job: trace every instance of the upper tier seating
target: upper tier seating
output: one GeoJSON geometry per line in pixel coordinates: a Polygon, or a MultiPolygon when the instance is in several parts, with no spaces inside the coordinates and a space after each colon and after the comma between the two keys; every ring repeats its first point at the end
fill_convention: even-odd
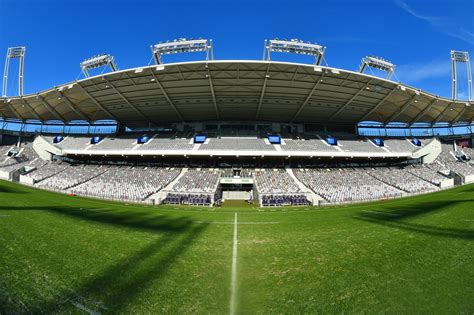
{"type": "Polygon", "coordinates": [[[398,152],[402,153],[411,152],[419,148],[414,145],[409,141],[411,140],[403,139],[387,139],[385,140],[384,141],[384,145],[389,151],[394,152],[398,152]]]}
{"type": "MultiPolygon", "coordinates": [[[[70,150],[85,150],[90,144],[90,137],[82,137],[68,136],[64,138],[64,140],[59,143],[55,145],[61,148],[61,149],[70,150]]],[[[51,138],[51,142],[52,144],[52,140],[51,138]]]]}
{"type": "Polygon", "coordinates": [[[173,139],[165,138],[153,138],[147,143],[139,146],[136,150],[192,150],[194,146],[191,139],[183,138],[177,138],[173,139]]]}
{"type": "Polygon", "coordinates": [[[274,151],[275,149],[273,145],[265,143],[264,139],[240,138],[209,138],[209,143],[200,145],[199,150],[220,150],[257,151],[274,151]]]}
{"type": "Polygon", "coordinates": [[[283,151],[306,151],[310,152],[314,151],[329,152],[337,152],[338,150],[332,146],[328,145],[323,142],[325,140],[315,139],[301,139],[297,140],[291,139],[284,139],[285,144],[280,145],[283,151]]]}
{"type": "Polygon", "coordinates": [[[375,145],[369,140],[365,140],[351,139],[346,138],[345,140],[338,140],[339,147],[345,152],[362,152],[377,153],[381,153],[385,152],[382,148],[375,145]]]}
{"type": "Polygon", "coordinates": [[[130,150],[137,144],[136,140],[137,136],[123,136],[119,138],[111,137],[107,137],[97,144],[91,146],[88,150],[130,150]]]}

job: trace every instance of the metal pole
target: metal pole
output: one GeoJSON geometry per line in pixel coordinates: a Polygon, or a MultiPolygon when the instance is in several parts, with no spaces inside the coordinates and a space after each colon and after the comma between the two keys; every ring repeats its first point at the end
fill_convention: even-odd
{"type": "Polygon", "coordinates": [[[19,96],[22,96],[23,94],[23,90],[24,78],[23,80],[24,72],[24,56],[26,49],[22,49],[20,57],[19,72],[19,84],[18,88],[19,96]]]}
{"type": "Polygon", "coordinates": [[[9,50],[8,50],[6,59],[5,63],[4,72],[3,83],[2,96],[5,97],[7,96],[7,90],[8,78],[9,64],[10,60],[9,55],[9,50]]]}
{"type": "Polygon", "coordinates": [[[456,81],[457,77],[456,68],[456,63],[455,58],[454,51],[451,51],[451,55],[452,71],[452,98],[454,101],[457,97],[457,86],[456,81]]]}
{"type": "Polygon", "coordinates": [[[468,87],[468,95],[469,101],[472,100],[472,74],[471,69],[470,56],[466,63],[467,67],[467,71],[468,87]]]}

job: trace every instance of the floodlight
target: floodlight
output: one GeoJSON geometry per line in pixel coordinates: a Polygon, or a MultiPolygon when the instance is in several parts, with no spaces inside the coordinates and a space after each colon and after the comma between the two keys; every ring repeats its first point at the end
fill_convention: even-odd
{"type": "Polygon", "coordinates": [[[363,73],[366,68],[368,67],[384,71],[387,73],[387,79],[390,79],[394,72],[396,67],[394,64],[380,57],[372,56],[367,56],[363,58],[360,66],[358,72],[363,73]]]}
{"type": "Polygon", "coordinates": [[[156,63],[161,64],[162,63],[161,56],[165,55],[181,53],[200,52],[206,52],[206,60],[213,60],[213,48],[212,39],[209,40],[205,39],[193,39],[179,38],[181,39],[176,39],[171,42],[167,41],[164,43],[159,43],[151,46],[152,53],[156,63]]]}
{"type": "Polygon", "coordinates": [[[265,40],[264,50],[264,54],[263,59],[269,61],[271,52],[276,52],[298,54],[314,56],[316,65],[320,65],[324,55],[326,47],[316,44],[296,39],[286,40],[287,39],[281,40],[277,38],[272,40],[265,40]]]}
{"type": "Polygon", "coordinates": [[[105,66],[109,66],[110,67],[112,71],[117,71],[118,69],[113,56],[108,54],[104,54],[100,55],[94,56],[81,62],[80,65],[82,71],[85,76],[88,77],[90,76],[88,71],[92,69],[101,67],[105,66]]]}
{"type": "Polygon", "coordinates": [[[452,98],[456,100],[458,95],[457,86],[457,63],[462,63],[466,65],[467,77],[468,100],[471,100],[472,96],[472,77],[471,66],[470,62],[469,53],[465,51],[459,51],[451,50],[451,54],[452,76],[452,98]]]}
{"type": "Polygon", "coordinates": [[[24,63],[24,58],[26,50],[26,47],[8,47],[4,70],[3,83],[2,96],[5,97],[7,96],[7,89],[9,70],[10,59],[19,59],[18,72],[18,95],[21,96],[23,95],[24,63]]]}

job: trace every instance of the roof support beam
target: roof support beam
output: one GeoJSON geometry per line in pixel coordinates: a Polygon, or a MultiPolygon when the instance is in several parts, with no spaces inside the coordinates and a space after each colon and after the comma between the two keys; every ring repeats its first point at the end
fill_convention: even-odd
{"type": "Polygon", "coordinates": [[[55,116],[65,124],[67,120],[48,103],[47,102],[41,95],[37,94],[37,99],[39,99],[43,105],[44,106],[55,116]]]}
{"type": "Polygon", "coordinates": [[[415,101],[419,94],[416,94],[410,98],[406,103],[392,114],[384,123],[385,125],[391,122],[400,116],[411,104],[415,101]]]}
{"type": "MultiPolygon", "coordinates": [[[[339,85],[339,87],[342,87],[345,83],[346,82],[348,81],[351,75],[351,73],[348,73],[347,75],[342,81],[339,85]]],[[[341,78],[337,78],[335,79],[339,79],[341,78]]],[[[369,80],[369,81],[370,82],[372,79],[369,80]]]]}
{"type": "Polygon", "coordinates": [[[315,91],[316,91],[320,84],[322,82],[325,75],[325,72],[323,72],[318,78],[312,89],[307,96],[304,101],[300,106],[296,113],[295,114],[290,121],[290,123],[293,123],[294,121],[298,116],[307,104],[311,98],[315,91]]]}
{"type": "Polygon", "coordinates": [[[432,125],[433,125],[439,122],[446,112],[451,109],[451,105],[454,103],[452,102],[450,103],[449,103],[446,107],[435,119],[432,123],[432,125]]]}
{"type": "Polygon", "coordinates": [[[458,121],[462,116],[466,110],[467,108],[466,104],[462,109],[451,122],[450,124],[452,125],[458,121]]]}
{"type": "Polygon", "coordinates": [[[257,119],[260,113],[261,108],[263,101],[267,83],[268,82],[270,66],[270,63],[268,63],[267,68],[265,75],[263,84],[259,100],[255,117],[255,119],[257,119]]]}
{"type": "Polygon", "coordinates": [[[370,79],[367,83],[362,86],[349,100],[332,114],[328,119],[328,121],[331,121],[338,115],[348,106],[366,89],[369,85],[371,83],[372,79],[370,79]]]}
{"type": "Polygon", "coordinates": [[[128,100],[113,84],[104,77],[104,79],[107,83],[116,93],[118,95],[123,99],[123,101],[139,114],[143,119],[149,123],[153,123],[145,114],[128,100]]]}
{"type": "Polygon", "coordinates": [[[43,122],[43,118],[42,120],[39,115],[36,112],[27,102],[23,97],[20,97],[20,98],[23,103],[28,109],[35,118],[41,122],[43,122]]]}
{"type": "Polygon", "coordinates": [[[57,92],[62,100],[63,100],[70,109],[80,116],[81,116],[81,118],[89,123],[93,120],[89,117],[73,104],[65,95],[65,94],[57,90],[57,92]]]}
{"type": "Polygon", "coordinates": [[[136,85],[136,83],[131,77],[128,73],[129,72],[124,72],[124,75],[130,80],[133,85],[136,85]]]}
{"type": "Polygon", "coordinates": [[[297,66],[294,73],[293,73],[291,81],[291,85],[293,83],[298,72],[299,68],[299,66],[297,66]]]}
{"type": "Polygon", "coordinates": [[[8,99],[6,103],[12,113],[14,113],[14,115],[16,115],[18,119],[20,119],[23,123],[25,120],[25,118],[19,114],[19,113],[12,104],[8,101],[8,99]]]}
{"type": "Polygon", "coordinates": [[[209,84],[214,107],[216,113],[217,119],[220,119],[220,116],[219,109],[216,98],[213,84],[211,74],[209,68],[209,66],[206,62],[205,68],[206,66],[207,73],[207,77],[209,81],[209,84]]]}
{"type": "Polygon", "coordinates": [[[91,99],[96,106],[107,114],[116,121],[119,122],[119,119],[107,109],[90,94],[77,80],[76,82],[77,84],[83,92],[87,95],[89,99],[91,99]]]}
{"type": "Polygon", "coordinates": [[[361,118],[360,117],[359,122],[361,122],[363,121],[379,108],[394,92],[398,89],[398,85],[397,85],[371,109],[361,118]]]}
{"type": "Polygon", "coordinates": [[[413,120],[409,122],[410,127],[411,126],[415,123],[419,121],[432,107],[437,101],[438,103],[438,98],[436,98],[425,107],[413,120]]]}
{"type": "Polygon", "coordinates": [[[151,74],[153,77],[154,81],[159,87],[161,91],[165,97],[167,101],[172,108],[175,112],[181,121],[183,122],[185,121],[182,115],[174,104],[165,90],[163,86],[159,81],[157,76],[154,74],[152,69],[150,69],[151,74]]]}

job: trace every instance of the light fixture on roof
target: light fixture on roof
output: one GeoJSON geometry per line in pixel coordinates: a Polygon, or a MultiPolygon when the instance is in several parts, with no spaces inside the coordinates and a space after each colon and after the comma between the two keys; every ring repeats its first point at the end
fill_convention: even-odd
{"type": "Polygon", "coordinates": [[[206,52],[206,60],[213,60],[213,46],[212,39],[209,40],[200,38],[201,39],[193,39],[179,38],[181,39],[176,39],[172,42],[166,41],[166,43],[159,43],[151,46],[152,53],[155,60],[156,64],[162,64],[161,56],[165,55],[182,53],[199,52],[206,52]]]}
{"type": "Polygon", "coordinates": [[[363,73],[366,68],[372,68],[377,69],[383,71],[387,73],[386,79],[390,79],[394,72],[396,67],[394,64],[380,57],[372,56],[367,56],[363,58],[358,70],[358,72],[363,73]]]}
{"type": "Polygon", "coordinates": [[[459,51],[451,50],[452,77],[452,100],[456,100],[458,96],[457,85],[457,63],[461,63],[466,65],[467,77],[467,84],[468,100],[471,100],[472,96],[472,75],[470,59],[468,51],[459,51]]]}
{"type": "Polygon", "coordinates": [[[113,56],[108,54],[104,54],[100,55],[94,56],[88,59],[87,59],[80,63],[81,70],[83,73],[85,77],[90,77],[89,70],[95,69],[96,68],[109,66],[110,67],[112,71],[117,71],[118,69],[113,56]]]}
{"type": "Polygon", "coordinates": [[[3,81],[2,96],[5,97],[7,96],[8,77],[10,60],[13,59],[19,59],[18,68],[18,95],[21,96],[23,95],[24,61],[25,51],[26,53],[26,47],[8,47],[7,54],[5,63],[3,81]]]}
{"type": "Polygon", "coordinates": [[[296,39],[292,39],[289,41],[285,39],[284,40],[280,40],[278,38],[271,40],[265,40],[264,49],[263,60],[269,61],[271,60],[270,56],[271,52],[276,52],[298,54],[314,56],[316,65],[320,65],[322,60],[323,60],[326,47],[316,44],[308,42],[306,43],[300,40],[296,39]]]}

